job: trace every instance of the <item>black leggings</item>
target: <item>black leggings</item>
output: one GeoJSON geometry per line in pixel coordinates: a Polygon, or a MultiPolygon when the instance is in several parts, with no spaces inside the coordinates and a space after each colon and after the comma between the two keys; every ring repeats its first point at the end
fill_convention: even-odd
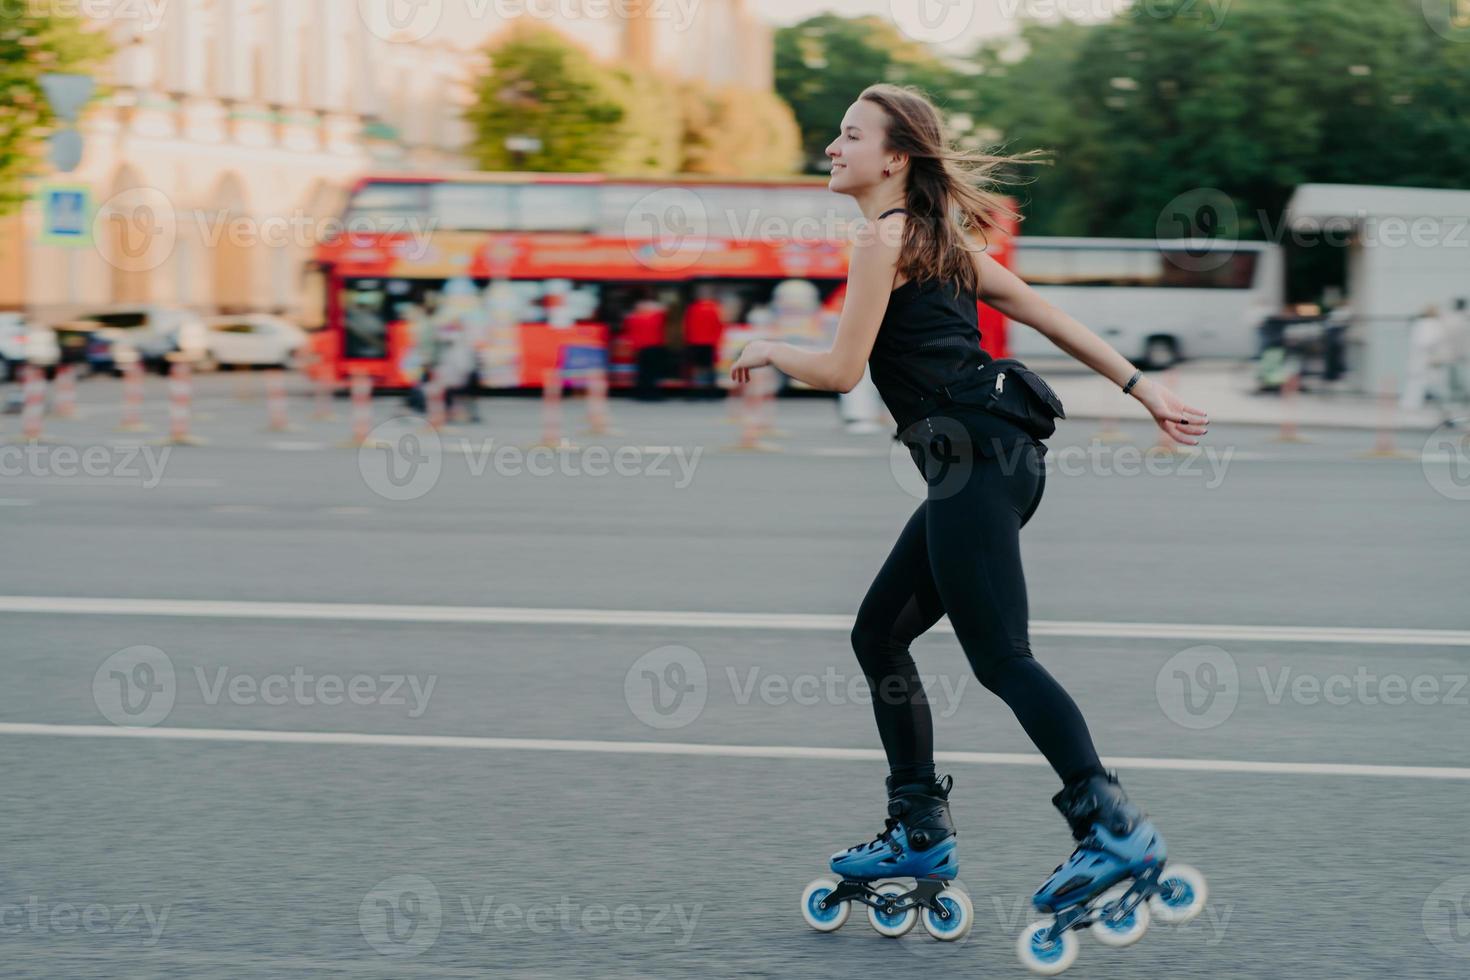
{"type": "Polygon", "coordinates": [[[1085,721],[1072,698],[1031,654],[1028,635],[1028,611],[1018,532],[1034,512],[1044,491],[1045,473],[1037,445],[1027,442],[975,451],[988,440],[964,437],[909,449],[927,482],[927,496],[911,516],[861,604],[850,639],[869,684],[877,726],[896,782],[933,775],[933,738],[931,712],[909,646],[947,612],[963,651],[980,683],[1005,701],[1064,784],[1103,772],[1085,721]]]}

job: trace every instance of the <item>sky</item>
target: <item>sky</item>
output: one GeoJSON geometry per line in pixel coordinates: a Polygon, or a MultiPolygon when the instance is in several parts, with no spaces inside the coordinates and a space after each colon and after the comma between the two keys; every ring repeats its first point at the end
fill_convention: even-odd
{"type": "Polygon", "coordinates": [[[746,7],[775,25],[786,26],[823,12],[837,13],[846,16],[878,15],[891,20],[904,32],[946,50],[967,51],[980,39],[1011,32],[1016,21],[1016,13],[1028,3],[1022,0],[862,0],[746,0],[746,7]]]}
{"type": "MultiPolygon", "coordinates": [[[[745,0],[745,9],[775,26],[785,26],[826,11],[847,16],[876,15],[894,22],[905,34],[951,53],[967,52],[979,39],[1012,32],[1021,12],[1042,16],[1076,7],[1089,9],[1121,4],[1126,0],[745,0]]],[[[383,9],[418,11],[410,20],[425,27],[424,32],[467,46],[477,46],[506,23],[489,12],[524,8],[530,11],[552,11],[560,9],[617,9],[618,0],[357,0],[370,22],[383,18],[383,9]]],[[[652,0],[663,17],[690,17],[705,0],[652,0]]],[[[582,30],[605,34],[605,24],[595,23],[606,18],[582,16],[561,24],[575,36],[582,30]]]]}

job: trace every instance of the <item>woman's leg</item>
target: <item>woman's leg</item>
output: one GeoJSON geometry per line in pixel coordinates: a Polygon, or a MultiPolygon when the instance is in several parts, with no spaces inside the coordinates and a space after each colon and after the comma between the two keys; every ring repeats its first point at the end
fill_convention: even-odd
{"type": "Polygon", "coordinates": [[[931,711],[909,648],[912,641],[936,623],[944,611],[932,578],[926,542],[926,502],[920,504],[909,519],[862,602],[850,638],[870,688],[875,719],[896,785],[934,777],[931,711]]]}
{"type": "Polygon", "coordinates": [[[1103,772],[1086,723],[1072,698],[1032,656],[1029,644],[1028,609],[1019,542],[1020,525],[1034,512],[1044,481],[1044,470],[1034,445],[988,458],[967,455],[965,479],[958,485],[947,483],[942,493],[932,491],[927,504],[927,543],[933,581],[961,645],[979,681],[1008,704],[1035,745],[1066,784],[1103,772]]]}

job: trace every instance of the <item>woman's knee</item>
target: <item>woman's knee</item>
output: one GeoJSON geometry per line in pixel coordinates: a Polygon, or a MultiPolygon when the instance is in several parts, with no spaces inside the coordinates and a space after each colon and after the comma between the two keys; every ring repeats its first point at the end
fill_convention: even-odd
{"type": "Polygon", "coordinates": [[[1035,662],[1028,642],[1023,642],[1011,645],[972,662],[972,669],[983,687],[993,692],[1006,685],[1007,681],[1028,670],[1035,662]]]}
{"type": "Polygon", "coordinates": [[[864,672],[869,678],[889,676],[913,665],[907,645],[895,640],[886,629],[875,629],[859,624],[854,627],[850,634],[851,645],[864,672]]]}

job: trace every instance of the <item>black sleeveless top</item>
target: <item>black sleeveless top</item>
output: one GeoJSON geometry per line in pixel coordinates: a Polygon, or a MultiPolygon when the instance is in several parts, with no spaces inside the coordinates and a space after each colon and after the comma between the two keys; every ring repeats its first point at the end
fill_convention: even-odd
{"type": "MultiPolygon", "coordinates": [[[[897,426],[899,438],[917,422],[940,413],[963,421],[974,437],[999,437],[1006,443],[1031,439],[1021,429],[976,407],[943,404],[935,399],[936,388],[957,393],[975,389],[979,381],[971,381],[992,358],[981,349],[976,292],[962,288],[958,282],[910,280],[891,292],[889,303],[869,357],[870,375],[897,426]]],[[[893,209],[882,214],[880,218],[904,209],[893,209]]]]}

